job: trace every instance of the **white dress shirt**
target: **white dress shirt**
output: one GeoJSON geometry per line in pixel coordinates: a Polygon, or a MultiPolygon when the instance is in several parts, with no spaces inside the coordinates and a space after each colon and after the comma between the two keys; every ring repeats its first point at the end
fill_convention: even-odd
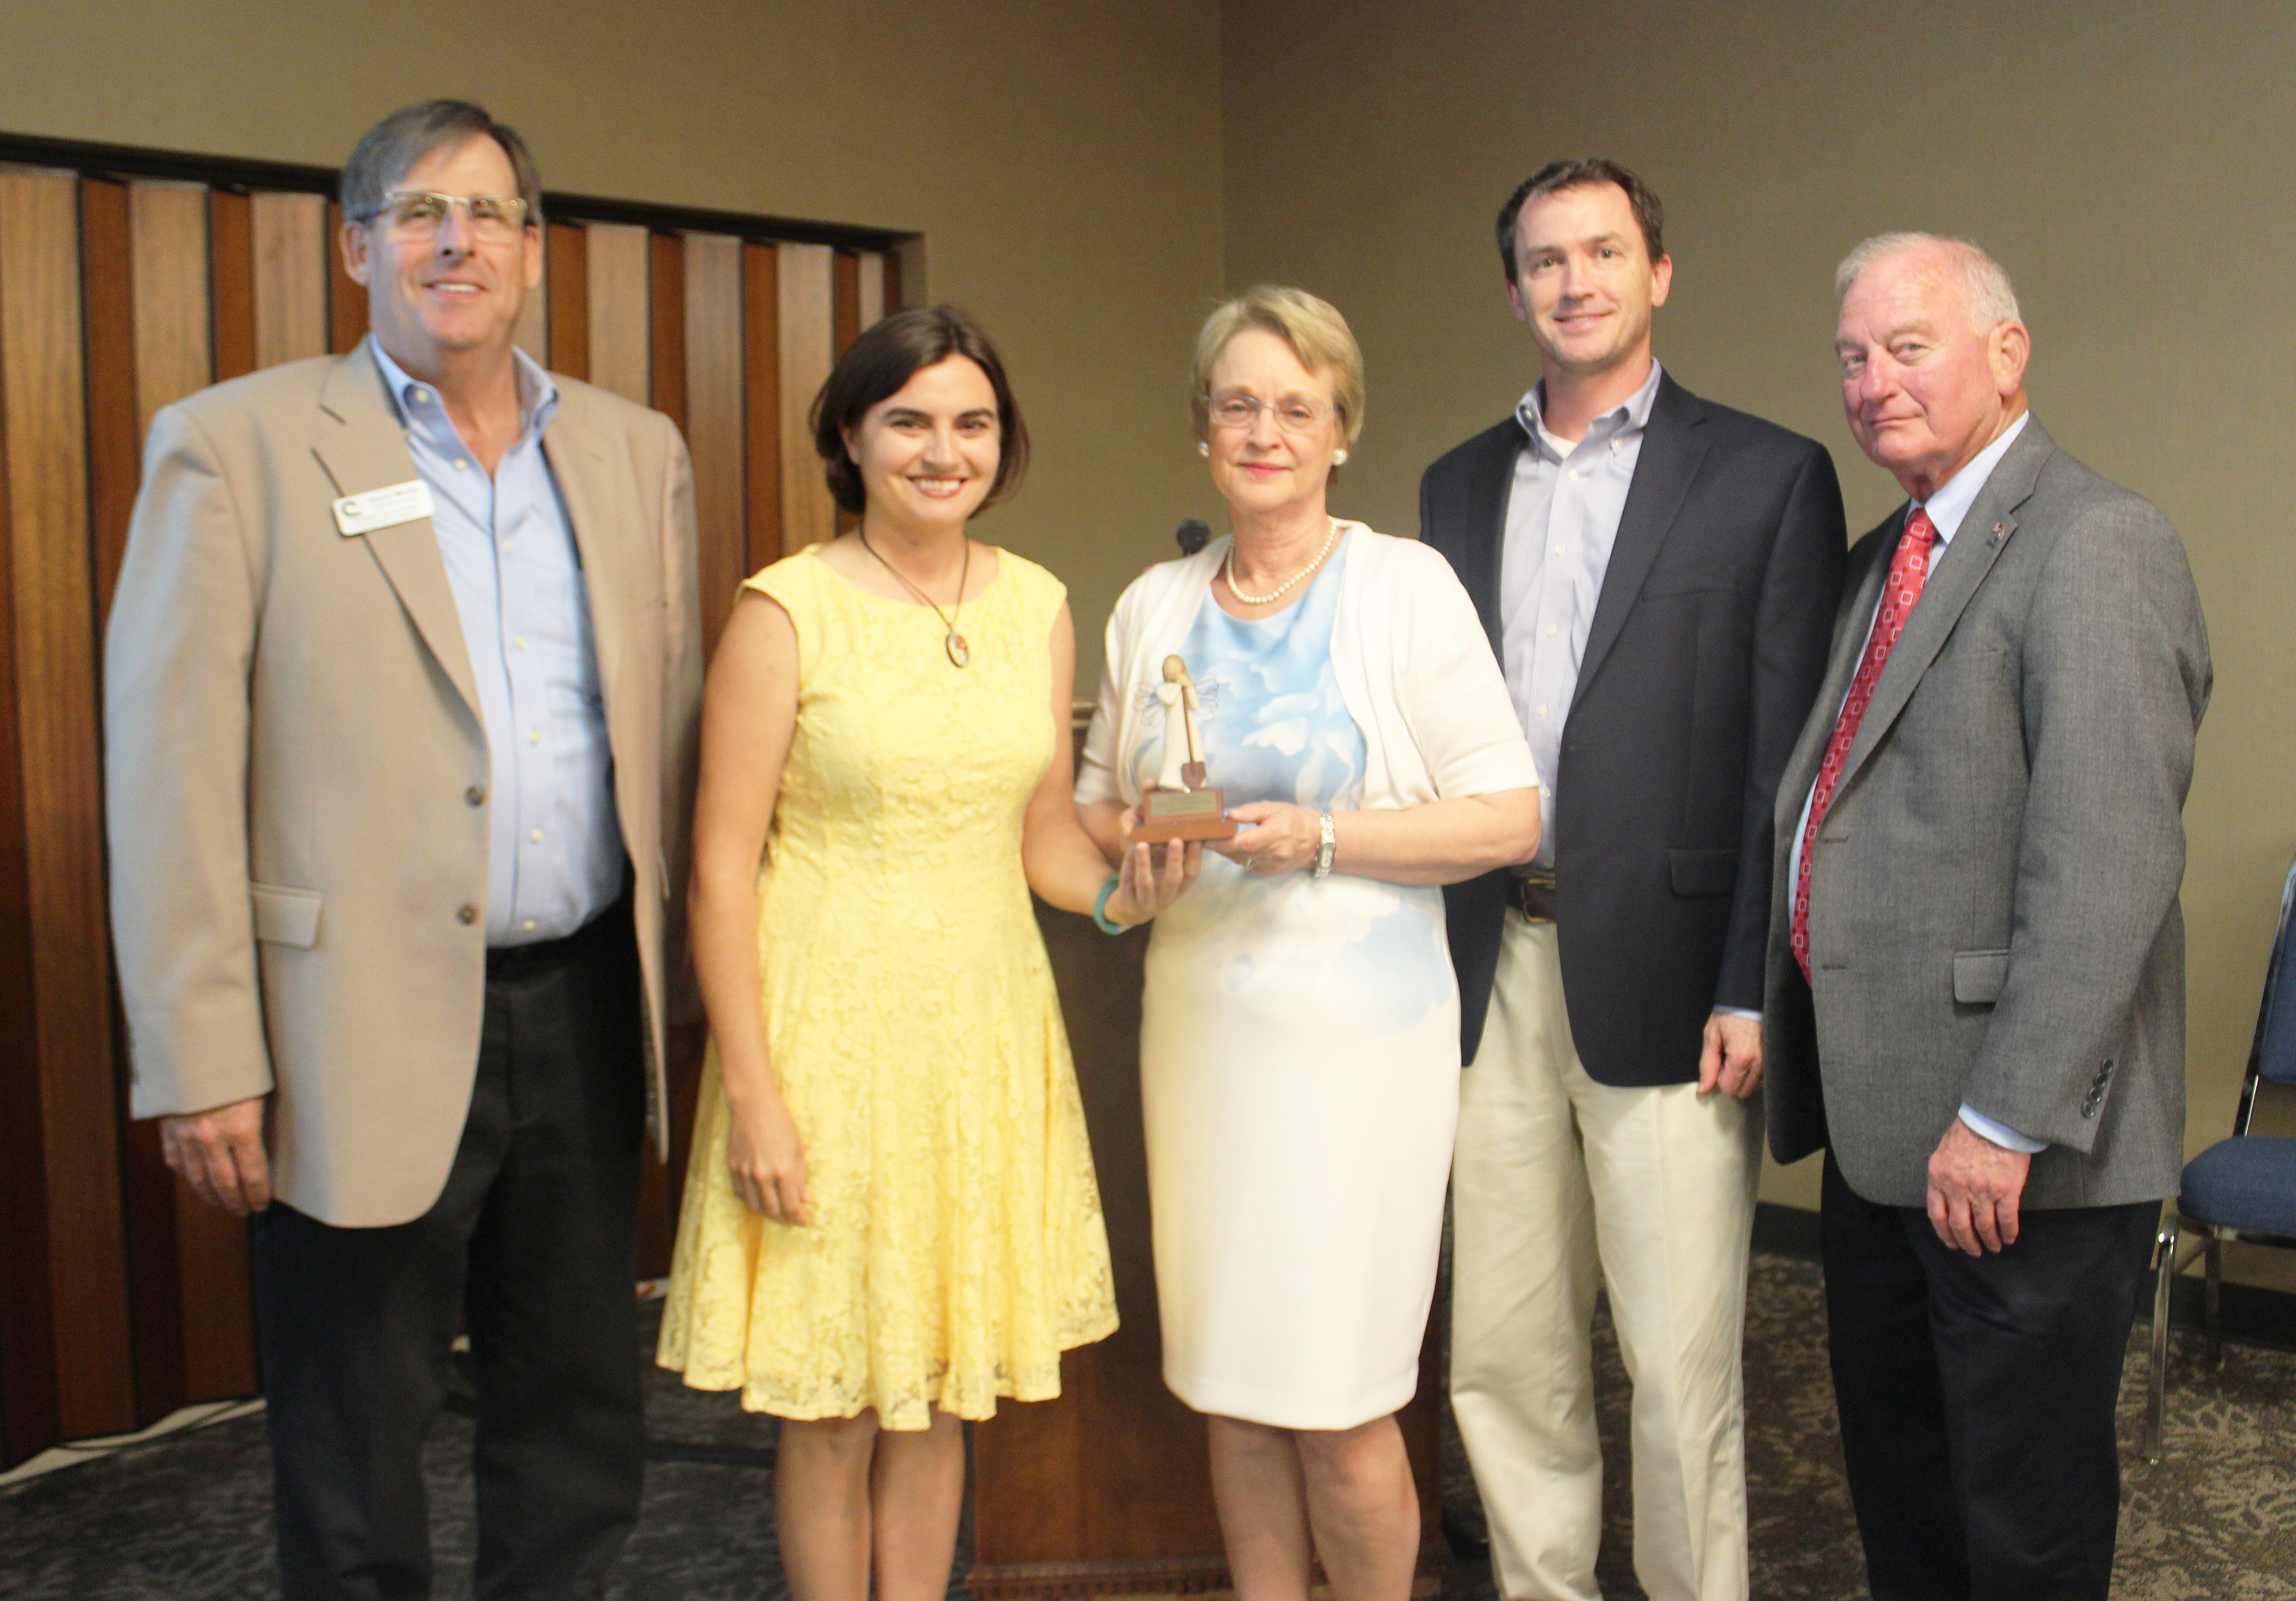
{"type": "MultiPolygon", "coordinates": [[[[1927,510],[1934,528],[1940,558],[1997,464],[2025,426],[2030,412],[2020,415],[2006,430],[1937,489],[1926,502],[1914,502],[1906,513],[1909,519],[1914,510],[1927,510]]],[[[2008,1149],[2032,1154],[2046,1148],[2047,1142],[2031,1138],[1963,1104],[1959,1119],[1980,1136],[2008,1149]]],[[[1796,823],[1790,864],[1791,883],[1798,891],[1805,840],[1816,788],[1814,782],[1796,823]]],[[[1869,618],[1866,636],[1869,641],[1873,624],[1869,618]]]]}

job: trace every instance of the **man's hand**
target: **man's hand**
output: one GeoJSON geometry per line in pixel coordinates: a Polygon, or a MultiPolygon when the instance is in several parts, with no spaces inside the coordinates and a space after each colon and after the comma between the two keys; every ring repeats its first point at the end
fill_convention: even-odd
{"type": "Polygon", "coordinates": [[[239,1217],[266,1209],[272,1199],[264,1137],[264,1119],[267,1096],[259,1096],[200,1112],[162,1118],[160,1130],[166,1165],[182,1177],[202,1200],[239,1217]]]}
{"type": "Polygon", "coordinates": [[[1704,1027],[1698,1084],[1702,1096],[1719,1089],[1734,1098],[1746,1099],[1759,1088],[1763,1074],[1761,1021],[1717,1011],[1710,1014],[1704,1027]]]}
{"type": "Polygon", "coordinates": [[[2030,1165],[2030,1154],[2007,1149],[1978,1135],[1956,1116],[1928,1162],[1927,1209],[1933,1228],[1943,1244],[1974,1257],[2001,1251],[2016,1240],[2019,1231],[2020,1201],[2030,1165]]]}

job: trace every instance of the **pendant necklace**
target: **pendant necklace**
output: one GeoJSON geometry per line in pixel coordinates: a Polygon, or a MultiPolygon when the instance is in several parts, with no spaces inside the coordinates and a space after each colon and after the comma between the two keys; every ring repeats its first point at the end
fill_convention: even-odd
{"type": "Polygon", "coordinates": [[[1243,591],[1237,581],[1235,562],[1235,546],[1233,541],[1226,557],[1226,576],[1232,595],[1240,601],[1251,605],[1265,605],[1279,598],[1319,566],[1329,554],[1340,533],[1340,525],[1336,519],[1330,519],[1330,530],[1325,541],[1316,557],[1273,590],[1263,595],[1253,595],[1243,591]]]}
{"type": "Polygon", "coordinates": [[[970,655],[969,644],[956,628],[956,617],[960,613],[969,569],[970,540],[965,539],[957,599],[953,611],[944,612],[930,595],[889,562],[869,544],[865,534],[857,530],[857,537],[867,551],[918,600],[933,610],[947,629],[944,643],[946,653],[954,665],[960,669],[969,666],[970,655]]]}

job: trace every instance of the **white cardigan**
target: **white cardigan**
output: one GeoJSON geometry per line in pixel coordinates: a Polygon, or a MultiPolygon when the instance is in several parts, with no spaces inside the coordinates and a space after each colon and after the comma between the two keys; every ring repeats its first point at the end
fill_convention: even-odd
{"type": "MultiPolygon", "coordinates": [[[[1515,711],[1473,604],[1442,554],[1416,542],[1382,535],[1359,523],[1342,521],[1344,560],[1330,653],[1343,702],[1367,742],[1363,804],[1369,809],[1397,809],[1431,800],[1533,787],[1539,781],[1515,711]]],[[[1078,802],[1139,800],[1139,784],[1122,753],[1135,749],[1144,709],[1161,678],[1162,661],[1182,645],[1232,541],[1223,536],[1197,554],[1152,566],[1124,591],[1108,623],[1103,678],[1075,792],[1078,802]]]]}

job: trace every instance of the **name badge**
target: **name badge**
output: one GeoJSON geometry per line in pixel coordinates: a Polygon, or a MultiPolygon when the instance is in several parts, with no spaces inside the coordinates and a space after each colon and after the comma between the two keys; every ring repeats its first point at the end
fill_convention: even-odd
{"type": "Polygon", "coordinates": [[[374,490],[344,497],[332,503],[333,515],[341,536],[353,537],[432,516],[434,506],[430,492],[425,481],[417,479],[374,490]]]}

